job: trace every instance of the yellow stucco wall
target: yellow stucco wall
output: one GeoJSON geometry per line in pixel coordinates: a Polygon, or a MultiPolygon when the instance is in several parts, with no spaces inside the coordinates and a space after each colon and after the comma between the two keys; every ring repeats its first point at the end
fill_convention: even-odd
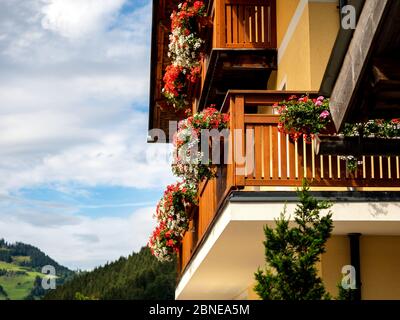
{"type": "Polygon", "coordinates": [[[281,89],[282,84],[286,81],[286,90],[294,90],[307,91],[318,90],[335,40],[339,29],[339,21],[337,4],[328,2],[311,2],[306,4],[302,12],[298,9],[302,7],[300,1],[288,0],[283,0],[277,2],[277,33],[279,54],[278,71],[271,78],[268,85],[268,89],[281,89]],[[295,15],[301,13],[296,27],[293,33],[288,32],[288,27],[292,19],[296,20],[295,15]],[[285,34],[289,41],[286,47],[282,44],[285,34]]]}
{"type": "Polygon", "coordinates": [[[309,8],[310,36],[311,40],[310,44],[311,64],[311,88],[318,91],[334,44],[340,26],[338,12],[337,3],[313,3],[315,2],[309,4],[309,8]]]}
{"type": "MultiPolygon", "coordinates": [[[[360,253],[361,275],[362,288],[361,295],[363,300],[378,299],[400,299],[400,236],[360,236],[360,253]]],[[[336,297],[338,292],[337,285],[341,280],[341,270],[344,265],[350,265],[350,260],[349,241],[347,236],[334,236],[327,242],[327,251],[322,257],[322,276],[325,286],[332,296],[336,297]]]]}
{"type": "MultiPolygon", "coordinates": [[[[310,90],[311,88],[310,48],[309,17],[308,9],[306,8],[302,14],[298,24],[284,53],[278,65],[276,89],[280,89],[280,86],[285,77],[287,78],[286,87],[287,90],[310,90]]],[[[281,48],[280,50],[281,54],[283,52],[281,48]]]]}
{"type": "Polygon", "coordinates": [[[362,292],[361,290],[362,299],[400,299],[400,236],[393,237],[383,236],[361,236],[360,241],[361,269],[362,292]]]}
{"type": "Polygon", "coordinates": [[[338,289],[337,285],[341,282],[342,276],[341,272],[343,265],[350,265],[350,256],[349,241],[347,236],[332,236],[328,241],[326,247],[326,253],[322,255],[321,259],[320,270],[320,274],[322,277],[326,290],[330,293],[332,297],[337,297],[338,293],[338,289]]]}
{"type": "Polygon", "coordinates": [[[300,1],[301,0],[278,0],[276,5],[277,23],[277,40],[278,48],[281,44],[284,36],[291,20],[300,1]]]}

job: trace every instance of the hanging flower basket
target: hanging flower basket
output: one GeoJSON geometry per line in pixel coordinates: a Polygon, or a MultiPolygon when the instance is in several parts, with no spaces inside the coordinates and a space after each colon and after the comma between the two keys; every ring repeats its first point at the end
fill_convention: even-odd
{"type": "Polygon", "coordinates": [[[280,116],[278,126],[278,130],[283,133],[288,134],[293,141],[296,141],[299,137],[303,137],[304,141],[308,143],[311,143],[315,136],[327,129],[327,127],[330,122],[329,100],[321,96],[316,99],[312,99],[307,96],[303,96],[299,98],[296,96],[292,96],[287,100],[274,105],[280,116]]]}
{"type": "Polygon", "coordinates": [[[202,49],[205,41],[200,38],[200,26],[201,22],[206,21],[206,8],[203,1],[187,1],[178,5],[178,9],[171,14],[171,33],[169,37],[169,49],[168,56],[172,63],[166,68],[164,78],[164,87],[162,91],[169,105],[176,110],[188,109],[190,105],[189,96],[189,88],[199,79],[201,69],[202,49]]]}
{"type": "Polygon", "coordinates": [[[175,175],[182,178],[189,183],[197,184],[205,179],[211,178],[215,177],[215,168],[212,164],[210,159],[204,159],[204,154],[201,149],[201,130],[211,130],[213,129],[222,130],[227,128],[229,120],[229,115],[220,113],[216,109],[211,107],[204,110],[184,120],[179,123],[178,131],[175,136],[174,143],[175,150],[174,153],[174,161],[172,166],[172,170],[175,175]]]}
{"type": "Polygon", "coordinates": [[[189,227],[189,208],[197,203],[197,189],[192,185],[182,182],[178,182],[168,186],[157,206],[155,217],[158,222],[157,226],[149,240],[148,245],[150,248],[152,253],[161,261],[170,261],[179,248],[180,243],[185,233],[189,227]]]}

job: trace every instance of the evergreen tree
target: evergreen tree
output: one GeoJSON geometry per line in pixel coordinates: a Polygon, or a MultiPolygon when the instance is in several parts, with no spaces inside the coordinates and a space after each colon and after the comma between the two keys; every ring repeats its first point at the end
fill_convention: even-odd
{"type": "Polygon", "coordinates": [[[259,269],[255,274],[256,283],[255,292],[264,300],[312,300],[329,299],[329,295],[325,290],[322,279],[318,277],[316,264],[320,259],[320,255],[325,252],[325,245],[332,232],[332,216],[331,212],[324,216],[320,215],[320,211],[332,207],[328,201],[319,201],[311,195],[306,181],[304,181],[302,189],[298,193],[299,201],[294,214],[294,226],[289,226],[289,218],[286,218],[286,206],[278,219],[275,220],[276,228],[264,227],[266,241],[264,241],[266,261],[267,265],[265,271],[259,269]]]}
{"type": "Polygon", "coordinates": [[[356,301],[356,290],[354,289],[348,288],[350,289],[344,289],[341,284],[338,284],[338,295],[336,299],[337,300],[338,300],[356,301]]]}

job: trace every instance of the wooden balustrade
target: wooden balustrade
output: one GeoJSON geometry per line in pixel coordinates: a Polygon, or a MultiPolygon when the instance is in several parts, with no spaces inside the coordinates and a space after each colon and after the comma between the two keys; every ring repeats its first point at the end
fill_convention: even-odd
{"type": "MultiPolygon", "coordinates": [[[[196,249],[208,230],[212,228],[211,224],[230,191],[234,189],[242,189],[248,187],[296,187],[301,185],[303,178],[307,179],[312,187],[324,187],[327,191],[337,187],[356,188],[371,187],[375,188],[400,187],[400,156],[363,156],[356,172],[348,172],[346,161],[335,155],[326,155],[320,156],[315,154],[315,143],[304,143],[301,138],[294,142],[288,135],[279,132],[277,127],[278,121],[278,115],[257,113],[260,110],[270,110],[273,104],[288,98],[292,94],[301,95],[297,92],[273,91],[238,91],[229,92],[222,110],[230,113],[231,144],[227,151],[234,162],[218,166],[218,177],[201,183],[199,194],[199,206],[191,223],[191,231],[186,233],[182,243],[181,260],[181,271],[188,264],[196,249]],[[247,161],[234,161],[247,153],[247,161]],[[234,134],[235,129],[240,129],[234,134]]],[[[316,94],[311,93],[311,97],[316,94]]]]}
{"type": "Polygon", "coordinates": [[[215,38],[215,47],[220,48],[276,48],[276,0],[214,0],[215,10],[214,30],[215,38]]]}
{"type": "Polygon", "coordinates": [[[362,162],[354,173],[347,169],[347,161],[336,155],[315,155],[315,140],[308,144],[301,139],[294,141],[287,135],[278,131],[277,126],[278,116],[262,115],[245,115],[245,125],[246,135],[251,134],[254,138],[250,159],[246,164],[245,186],[300,186],[303,178],[309,179],[311,186],[342,186],[347,187],[390,186],[396,184],[400,185],[399,156],[364,156],[360,158],[362,162]]]}

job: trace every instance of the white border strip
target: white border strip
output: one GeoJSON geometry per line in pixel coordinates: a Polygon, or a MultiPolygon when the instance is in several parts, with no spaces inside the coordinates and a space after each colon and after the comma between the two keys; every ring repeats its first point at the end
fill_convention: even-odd
{"type": "Polygon", "coordinates": [[[218,218],[216,222],[208,235],[205,235],[206,239],[199,249],[197,253],[188,264],[187,268],[184,273],[177,286],[175,292],[175,299],[179,299],[179,297],[183,290],[188,284],[193,275],[206,257],[218,239],[232,219],[230,212],[229,204],[228,206],[224,208],[222,214],[218,218]]]}
{"type": "Polygon", "coordinates": [[[283,90],[286,85],[286,91],[287,89],[287,75],[286,73],[280,84],[278,88],[278,90],[285,91],[283,90]]]}

